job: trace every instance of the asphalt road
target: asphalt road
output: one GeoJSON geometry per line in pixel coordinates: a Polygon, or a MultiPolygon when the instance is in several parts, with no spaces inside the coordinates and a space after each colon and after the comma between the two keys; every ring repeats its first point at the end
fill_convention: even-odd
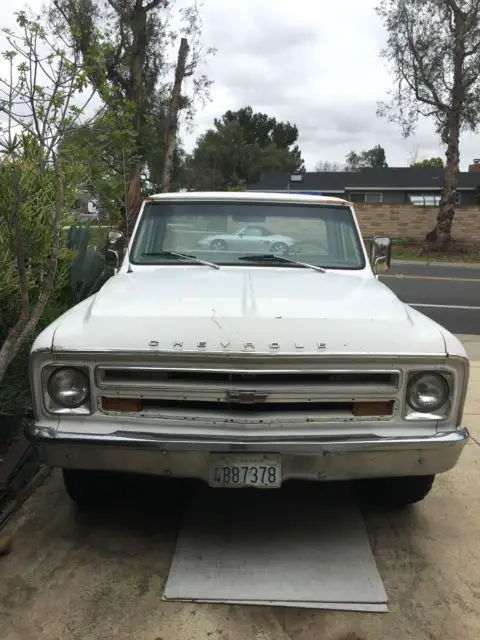
{"type": "Polygon", "coordinates": [[[387,274],[379,278],[392,289],[401,300],[409,304],[445,327],[451,332],[461,334],[480,334],[480,266],[458,266],[434,264],[394,263],[387,274]]]}

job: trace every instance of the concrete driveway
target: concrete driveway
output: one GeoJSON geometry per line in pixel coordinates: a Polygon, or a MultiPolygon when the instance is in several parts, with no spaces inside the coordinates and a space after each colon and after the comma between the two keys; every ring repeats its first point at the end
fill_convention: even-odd
{"type": "MultiPolygon", "coordinates": [[[[168,571],[182,505],[182,485],[151,484],[142,501],[135,499],[129,508],[112,507],[109,513],[79,516],[66,498],[58,474],[53,474],[28,501],[10,524],[9,529],[14,532],[14,547],[11,554],[0,559],[0,639],[5,640],[224,640],[448,640],[480,638],[480,351],[478,343],[466,339],[466,346],[479,361],[473,362],[465,421],[473,436],[457,469],[438,477],[434,489],[424,502],[403,513],[366,512],[365,518],[377,562],[389,596],[390,614],[364,614],[256,607],[166,603],[161,601],[162,588],[168,571]]],[[[144,493],[141,483],[132,487],[132,498],[144,493]]]]}

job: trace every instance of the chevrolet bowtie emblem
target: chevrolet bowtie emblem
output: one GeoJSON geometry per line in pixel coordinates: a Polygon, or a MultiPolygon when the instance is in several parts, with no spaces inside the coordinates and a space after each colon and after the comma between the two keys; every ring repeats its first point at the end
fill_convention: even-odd
{"type": "Polygon", "coordinates": [[[265,393],[253,391],[244,391],[228,390],[226,393],[225,398],[227,402],[232,402],[242,404],[258,404],[262,403],[266,401],[270,394],[269,393],[265,393]]]}

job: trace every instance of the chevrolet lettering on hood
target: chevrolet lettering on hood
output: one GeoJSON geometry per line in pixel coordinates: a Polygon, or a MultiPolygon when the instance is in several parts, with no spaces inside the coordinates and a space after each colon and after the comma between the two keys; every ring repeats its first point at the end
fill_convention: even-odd
{"type": "MultiPolygon", "coordinates": [[[[238,344],[242,351],[255,351],[255,344],[251,342],[242,342],[238,344]]],[[[201,340],[196,343],[196,349],[202,351],[207,349],[210,345],[205,341],[201,340]]],[[[280,350],[281,346],[278,342],[270,342],[265,346],[272,351],[280,350]]],[[[222,349],[226,350],[234,346],[228,341],[221,341],[215,345],[216,347],[220,346],[222,349]]],[[[184,348],[184,342],[175,340],[172,343],[172,347],[177,350],[180,350],[184,348]]],[[[316,342],[312,347],[318,350],[325,350],[327,347],[326,343],[316,342]]],[[[160,341],[154,340],[148,341],[148,347],[157,348],[160,346],[160,341]]],[[[298,342],[293,342],[294,349],[301,350],[305,349],[305,345],[298,342]]]]}
{"type": "Polygon", "coordinates": [[[286,481],[362,480],[369,495],[391,505],[405,505],[422,500],[429,493],[436,475],[454,468],[470,435],[461,424],[470,366],[460,340],[438,324],[404,303],[377,276],[391,265],[391,240],[386,237],[374,237],[367,252],[352,203],[315,194],[242,192],[156,194],[144,202],[128,244],[119,231],[109,233],[104,256],[115,271],[99,291],[60,316],[37,337],[30,354],[30,376],[35,419],[26,432],[48,465],[62,469],[66,491],[77,504],[108,502],[121,487],[120,474],[149,474],[198,479],[215,488],[249,487],[277,489],[286,481]]]}

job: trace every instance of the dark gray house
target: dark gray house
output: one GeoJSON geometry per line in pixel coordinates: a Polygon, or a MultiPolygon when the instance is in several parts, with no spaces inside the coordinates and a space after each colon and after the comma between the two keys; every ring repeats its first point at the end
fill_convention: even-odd
{"type": "MultiPolygon", "coordinates": [[[[375,204],[411,204],[421,206],[431,206],[438,205],[443,181],[443,168],[401,168],[382,168],[368,169],[352,172],[308,172],[303,174],[275,173],[264,173],[257,183],[246,185],[247,191],[298,192],[320,192],[325,195],[340,197],[353,202],[375,204]]],[[[458,179],[458,204],[466,206],[475,204],[477,188],[480,193],[480,159],[474,161],[467,172],[460,172],[458,179]]]]}

